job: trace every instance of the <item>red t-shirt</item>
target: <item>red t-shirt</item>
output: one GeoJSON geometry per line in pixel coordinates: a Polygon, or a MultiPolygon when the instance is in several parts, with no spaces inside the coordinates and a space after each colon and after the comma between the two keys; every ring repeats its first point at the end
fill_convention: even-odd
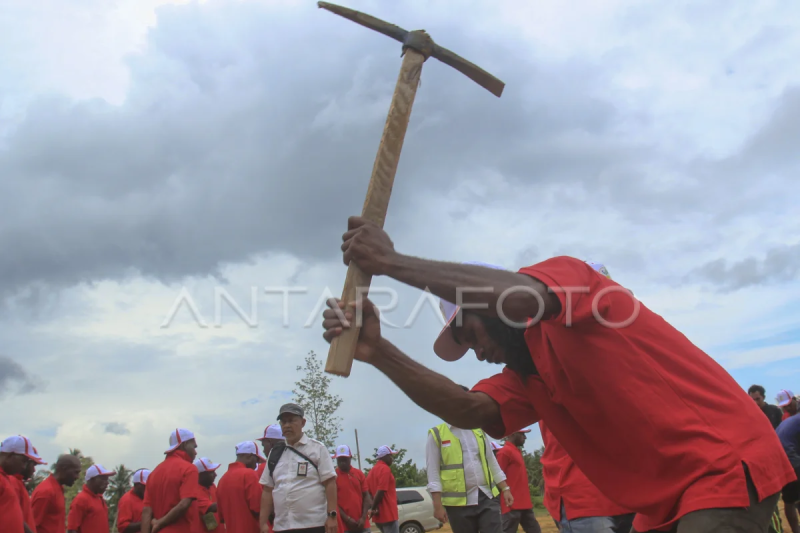
{"type": "Polygon", "coordinates": [[[367,476],[367,486],[374,499],[377,492],[381,490],[384,491],[384,495],[378,507],[378,511],[373,518],[373,522],[377,524],[392,522],[398,520],[398,510],[396,492],[396,483],[390,467],[383,461],[378,460],[367,476]]]}
{"type": "MultiPolygon", "coordinates": [[[[369,492],[366,478],[361,470],[351,467],[349,471],[345,473],[336,467],[337,504],[349,517],[357,521],[360,519],[363,513],[363,492],[369,492]]],[[[370,522],[366,518],[363,530],[370,529],[370,522]]],[[[342,521],[341,526],[345,532],[347,528],[342,521]]]]}
{"type": "MultiPolygon", "coordinates": [[[[213,483],[207,488],[199,484],[200,496],[193,504],[191,512],[196,514],[197,520],[193,520],[192,529],[193,533],[207,533],[208,530],[202,517],[214,503],[217,503],[217,487],[213,483]]],[[[220,523],[220,517],[218,512],[213,513],[218,524],[220,523]]],[[[220,531],[219,527],[214,531],[220,531]]]]}
{"type": "MultiPolygon", "coordinates": [[[[144,502],[144,507],[151,507],[154,519],[159,519],[164,516],[183,499],[188,498],[198,499],[203,497],[198,480],[198,471],[185,452],[179,450],[169,453],[166,457],[151,473],[147,481],[144,502]]],[[[170,525],[161,530],[165,533],[192,533],[192,525],[200,519],[194,502],[186,513],[170,525]]]]}
{"type": "Polygon", "coordinates": [[[512,510],[523,510],[532,509],[533,505],[531,500],[528,476],[526,466],[521,452],[518,448],[509,442],[506,442],[496,455],[497,461],[501,469],[506,474],[506,483],[509,485],[514,502],[511,508],[506,507],[505,498],[500,498],[501,504],[501,513],[505,514],[512,510]]]}
{"type": "Polygon", "coordinates": [[[6,474],[4,470],[0,467],[0,516],[3,522],[3,533],[24,533],[24,522],[22,510],[19,503],[19,499],[14,478],[6,474]]]}
{"type": "Polygon", "coordinates": [[[228,533],[259,533],[259,521],[257,517],[260,510],[260,505],[262,490],[257,472],[238,462],[230,463],[227,471],[221,478],[218,489],[218,501],[219,515],[224,522],[228,533]]]}
{"type": "Polygon", "coordinates": [[[52,473],[36,487],[31,496],[31,507],[36,525],[36,529],[37,533],[66,533],[66,518],[65,501],[63,488],[52,473]]]}
{"type": "Polygon", "coordinates": [[[32,513],[30,496],[29,495],[22,476],[18,474],[10,478],[12,482],[16,487],[23,516],[23,520],[34,533],[36,533],[36,529],[35,520],[32,513]]]}
{"type": "Polygon", "coordinates": [[[108,533],[109,529],[107,505],[102,495],[96,494],[89,489],[85,484],[82,490],[75,496],[70,505],[69,513],[67,521],[67,529],[76,531],[79,533],[108,533]]]}
{"type": "Polygon", "coordinates": [[[527,328],[524,336],[539,374],[524,379],[509,369],[474,386],[492,397],[501,407],[501,418],[485,430],[497,439],[542,419],[587,478],[612,501],[638,512],[633,526],[639,531],[664,528],[692,510],[723,507],[748,507],[749,501],[743,464],[747,464],[760,499],[778,492],[796,477],[767,418],[731,376],[717,363],[659,316],[637,301],[621,287],[576,258],[556,257],[519,271],[543,282],[558,295],[562,309],[558,316],[527,328]],[[628,327],[605,327],[600,321],[622,324],[635,315],[628,327]],[[574,292],[579,287],[588,288],[588,292],[574,292]],[[569,299],[564,290],[573,290],[569,299]]]}
{"type": "Polygon", "coordinates": [[[117,527],[118,533],[123,533],[124,529],[132,523],[141,522],[141,519],[144,506],[144,500],[135,494],[132,490],[128,490],[120,499],[118,503],[117,520],[117,527]]]}
{"type": "Polygon", "coordinates": [[[633,512],[613,502],[601,493],[586,477],[575,464],[548,429],[543,421],[538,421],[544,445],[544,452],[541,458],[542,470],[545,488],[543,503],[552,517],[559,522],[562,518],[561,513],[561,507],[562,501],[569,520],[588,517],[616,516],[633,512]]]}

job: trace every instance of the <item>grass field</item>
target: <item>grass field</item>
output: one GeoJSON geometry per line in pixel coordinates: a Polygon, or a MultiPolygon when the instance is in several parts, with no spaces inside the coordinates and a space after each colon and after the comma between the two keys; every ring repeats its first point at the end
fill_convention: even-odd
{"type": "MultiPolygon", "coordinates": [[[[558,530],[553,520],[545,510],[537,510],[535,513],[539,524],[541,527],[543,533],[558,533],[558,530]]],[[[779,504],[781,520],[783,524],[783,529],[785,533],[789,531],[786,524],[785,516],[783,510],[783,503],[782,500],[779,504]]],[[[452,531],[449,524],[445,524],[441,529],[437,530],[437,533],[452,533],[452,531]]]]}

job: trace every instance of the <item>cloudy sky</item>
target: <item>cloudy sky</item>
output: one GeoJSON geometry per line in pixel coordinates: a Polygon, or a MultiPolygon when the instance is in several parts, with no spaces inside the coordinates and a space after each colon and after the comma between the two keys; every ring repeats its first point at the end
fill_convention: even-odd
{"type": "MultiPolygon", "coordinates": [[[[313,1],[219,0],[189,3],[158,0],[3,1],[0,14],[0,176],[0,434],[28,434],[48,460],[74,446],[107,466],[155,467],[176,425],[196,431],[201,454],[227,465],[236,442],[258,436],[289,396],[307,351],[328,354],[321,335],[319,301],[340,292],[345,273],[338,245],[349,215],[359,213],[400,61],[400,44],[317,8],[313,1]],[[214,294],[223,289],[252,321],[250,325],[214,294]],[[182,294],[196,304],[197,317],[185,305],[170,313],[182,294]],[[292,287],[286,314],[280,287],[292,287]]],[[[385,226],[402,253],[455,261],[483,260],[516,269],[562,253],[603,262],[615,278],[725,366],[743,387],[761,382],[772,399],[778,387],[800,388],[800,217],[797,213],[800,123],[800,6],[778,1],[705,1],[664,3],[626,0],[459,2],[351,0],[347,5],[412,29],[424,28],[439,42],[490,71],[508,84],[500,100],[445,65],[426,62],[385,226]]],[[[356,363],[349,379],[335,378],[332,387],[344,399],[342,443],[354,444],[353,430],[358,428],[362,453],[392,442],[423,462],[425,431],[438,421],[416,407],[376,370],[356,363]]],[[[468,386],[498,370],[469,357],[455,365],[439,362],[430,349],[442,320],[427,304],[413,312],[421,293],[378,278],[376,302],[389,306],[398,297],[384,334],[414,357],[468,386]]]]}

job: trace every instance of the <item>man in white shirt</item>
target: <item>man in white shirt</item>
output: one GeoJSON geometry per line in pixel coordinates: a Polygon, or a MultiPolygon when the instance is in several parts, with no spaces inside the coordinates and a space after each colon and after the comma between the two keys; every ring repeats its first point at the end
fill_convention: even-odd
{"type": "Polygon", "coordinates": [[[444,423],[429,430],[426,449],[426,465],[428,484],[434,503],[434,516],[442,522],[450,522],[453,533],[502,533],[501,510],[498,496],[501,492],[507,505],[513,505],[513,497],[506,482],[506,477],[498,464],[489,441],[482,430],[466,430],[444,423]]]}
{"type": "Polygon", "coordinates": [[[274,511],[274,533],[303,531],[303,533],[337,533],[337,499],[336,476],[330,453],[323,444],[306,436],[302,431],[306,422],[302,408],[294,403],[282,405],[278,418],[286,443],[279,443],[271,449],[267,465],[259,481],[263,488],[259,520],[261,532],[268,533],[270,518],[274,511]]]}

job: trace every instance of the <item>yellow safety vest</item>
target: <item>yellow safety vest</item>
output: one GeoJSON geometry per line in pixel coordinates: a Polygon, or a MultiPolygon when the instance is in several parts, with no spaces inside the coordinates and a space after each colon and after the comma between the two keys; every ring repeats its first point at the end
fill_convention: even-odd
{"type": "MultiPolygon", "coordinates": [[[[442,488],[442,505],[447,506],[467,506],[467,494],[462,449],[460,442],[450,429],[448,424],[443,423],[429,430],[440,448],[441,454],[440,476],[442,488]],[[443,447],[441,443],[449,441],[449,445],[443,447]]],[[[499,490],[496,486],[487,463],[486,454],[486,439],[482,430],[478,429],[472,429],[478,444],[479,454],[484,474],[494,497],[499,494],[499,490]]]]}

